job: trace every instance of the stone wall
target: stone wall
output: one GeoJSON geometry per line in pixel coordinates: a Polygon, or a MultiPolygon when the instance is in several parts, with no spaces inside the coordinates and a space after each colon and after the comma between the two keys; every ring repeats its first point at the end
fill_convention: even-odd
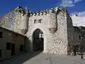
{"type": "Polygon", "coordinates": [[[66,14],[65,10],[61,9],[62,10],[58,10],[57,16],[56,20],[57,18],[57,30],[54,34],[50,33],[48,37],[48,41],[47,46],[48,44],[47,48],[48,47],[47,49],[49,53],[62,54],[67,54],[67,46],[68,42],[67,37],[67,25],[66,14]]]}
{"type": "MultiPolygon", "coordinates": [[[[27,19],[23,17],[26,16],[28,18],[26,11],[27,11],[27,10],[20,7],[18,7],[16,8],[7,14],[2,17],[0,24],[0,26],[9,30],[19,33],[25,35],[22,33],[22,29],[23,27],[21,26],[25,24],[22,22],[28,23],[26,21],[27,19]],[[24,19],[24,22],[23,20],[24,19]]],[[[27,27],[25,23],[26,29],[27,27]]]]}
{"type": "Polygon", "coordinates": [[[71,37],[73,37],[72,33],[73,35],[72,31],[73,31],[71,18],[70,17],[70,16],[66,14],[68,14],[66,10],[67,9],[60,9],[56,12],[58,13],[54,13],[57,15],[55,17],[57,18],[52,18],[51,16],[52,20],[51,18],[52,21],[51,22],[56,20],[56,24],[55,22],[56,26],[57,29],[54,33],[50,32],[49,26],[48,28],[49,22],[49,18],[50,20],[49,14],[40,16],[31,16],[29,19],[29,30],[26,35],[27,35],[27,36],[30,40],[31,42],[30,43],[31,49],[33,44],[32,40],[32,36],[33,32],[37,29],[40,29],[44,34],[44,51],[43,52],[53,53],[60,54],[67,54],[67,50],[68,44],[69,43],[73,42],[71,41],[73,38],[71,37]],[[38,22],[39,19],[42,19],[41,23],[34,23],[35,18],[38,22]],[[68,39],[68,35],[69,37],[70,39],[69,41],[68,39]],[[69,36],[68,33],[69,31],[70,33],[70,34],[69,36]],[[71,25],[66,25],[69,24],[71,25]],[[69,18],[71,19],[68,19],[69,18]]]}
{"type": "MultiPolygon", "coordinates": [[[[24,50],[29,51],[33,51],[33,32],[37,29],[39,29],[43,32],[44,36],[43,34],[44,38],[44,48],[43,52],[53,53],[60,54],[67,54],[68,44],[72,43],[73,39],[73,34],[72,21],[66,9],[62,8],[57,8],[59,7],[52,9],[38,12],[32,13],[33,12],[28,12],[28,24],[27,22],[28,26],[28,32],[25,34],[23,35],[27,36],[28,39],[26,40],[30,42],[26,42],[26,49],[24,50]]],[[[23,14],[18,12],[18,14],[15,10],[19,10],[17,9],[13,10],[15,11],[13,11],[5,17],[4,18],[2,22],[1,21],[1,26],[8,29],[13,31],[16,32],[20,33],[22,34],[20,30],[21,30],[20,27],[21,19],[19,19],[23,17],[23,14]],[[4,25],[3,22],[6,21],[6,22],[4,25]],[[21,16],[18,16],[19,15],[21,16]],[[12,16],[14,17],[11,17],[12,16]],[[9,19],[6,19],[7,18],[9,19]]],[[[25,11],[24,9],[23,11],[25,11]]]]}
{"type": "Polygon", "coordinates": [[[72,46],[74,42],[74,35],[73,37],[74,33],[73,35],[74,31],[72,20],[68,13],[67,14],[67,37],[68,43],[67,47],[68,45],[67,49],[69,49],[67,51],[69,55],[72,53],[72,46]]]}

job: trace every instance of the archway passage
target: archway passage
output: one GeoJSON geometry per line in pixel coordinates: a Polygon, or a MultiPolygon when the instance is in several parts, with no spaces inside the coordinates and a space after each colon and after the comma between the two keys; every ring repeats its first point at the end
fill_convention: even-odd
{"type": "Polygon", "coordinates": [[[39,51],[43,51],[44,47],[44,40],[43,33],[40,29],[36,29],[33,33],[33,51],[35,52],[39,51]]]}

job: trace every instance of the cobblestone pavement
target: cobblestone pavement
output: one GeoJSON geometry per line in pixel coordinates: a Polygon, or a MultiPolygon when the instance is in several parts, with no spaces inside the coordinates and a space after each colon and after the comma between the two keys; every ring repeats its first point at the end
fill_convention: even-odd
{"type": "Polygon", "coordinates": [[[24,54],[13,58],[0,62],[0,64],[85,64],[85,55],[83,60],[82,58],[81,60],[80,56],[72,56],[58,55],[51,54],[41,53],[26,53],[24,54]]]}

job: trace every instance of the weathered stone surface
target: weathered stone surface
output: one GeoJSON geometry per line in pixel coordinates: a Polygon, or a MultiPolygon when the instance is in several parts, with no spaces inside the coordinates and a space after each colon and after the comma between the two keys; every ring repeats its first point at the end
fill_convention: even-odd
{"type": "MultiPolygon", "coordinates": [[[[26,46],[26,48],[30,48],[30,51],[33,51],[33,33],[36,29],[40,29],[43,33],[44,41],[44,48],[43,52],[45,52],[57,54],[67,54],[67,52],[68,44],[72,42],[73,38],[72,39],[73,35],[72,31],[73,31],[72,25],[72,21],[66,10],[66,9],[61,8],[57,8],[57,11],[55,12],[49,12],[49,10],[44,12],[43,10],[41,13],[41,11],[38,13],[32,13],[32,14],[28,12],[28,13],[32,15],[29,16],[28,14],[28,30],[26,34],[24,34],[29,40],[29,45],[26,46]],[[33,22],[36,20],[38,22],[33,22]],[[38,20],[41,19],[41,22],[38,20]],[[69,36],[69,40],[68,38],[69,36]],[[28,46],[30,47],[27,47],[28,46]]],[[[4,20],[0,23],[4,23],[2,22],[5,21],[7,22],[4,24],[1,24],[1,26],[13,31],[23,34],[20,32],[21,19],[23,16],[23,14],[19,12],[12,11],[12,13],[10,13],[5,17],[3,18],[6,20],[4,20]],[[6,19],[6,17],[7,17],[9,18],[6,19]]],[[[24,22],[23,20],[22,22],[24,22]]]]}

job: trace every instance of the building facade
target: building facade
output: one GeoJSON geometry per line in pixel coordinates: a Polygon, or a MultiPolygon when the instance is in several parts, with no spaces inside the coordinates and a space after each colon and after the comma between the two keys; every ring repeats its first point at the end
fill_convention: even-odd
{"type": "Polygon", "coordinates": [[[80,54],[81,49],[80,48],[82,45],[82,50],[84,55],[85,53],[85,27],[81,26],[77,27],[79,26],[74,26],[74,42],[72,46],[74,48],[75,48],[77,53],[75,54],[80,54]]]}
{"type": "Polygon", "coordinates": [[[4,16],[3,17],[0,23],[0,26],[7,29],[12,31],[23,35],[27,37],[26,38],[24,44],[24,51],[34,52],[37,51],[43,51],[45,53],[60,54],[69,54],[73,52],[72,50],[72,46],[73,46],[75,42],[74,41],[74,28],[72,22],[72,20],[68,13],[68,11],[64,8],[60,8],[58,7],[47,10],[35,12],[31,12],[31,11],[25,8],[25,9],[21,7],[17,7],[17,8],[10,12],[4,16]]]}
{"type": "Polygon", "coordinates": [[[13,56],[18,55],[24,52],[24,48],[25,36],[19,34],[12,31],[10,31],[5,28],[0,27],[0,61],[4,60],[5,59],[9,58],[13,56]]]}

